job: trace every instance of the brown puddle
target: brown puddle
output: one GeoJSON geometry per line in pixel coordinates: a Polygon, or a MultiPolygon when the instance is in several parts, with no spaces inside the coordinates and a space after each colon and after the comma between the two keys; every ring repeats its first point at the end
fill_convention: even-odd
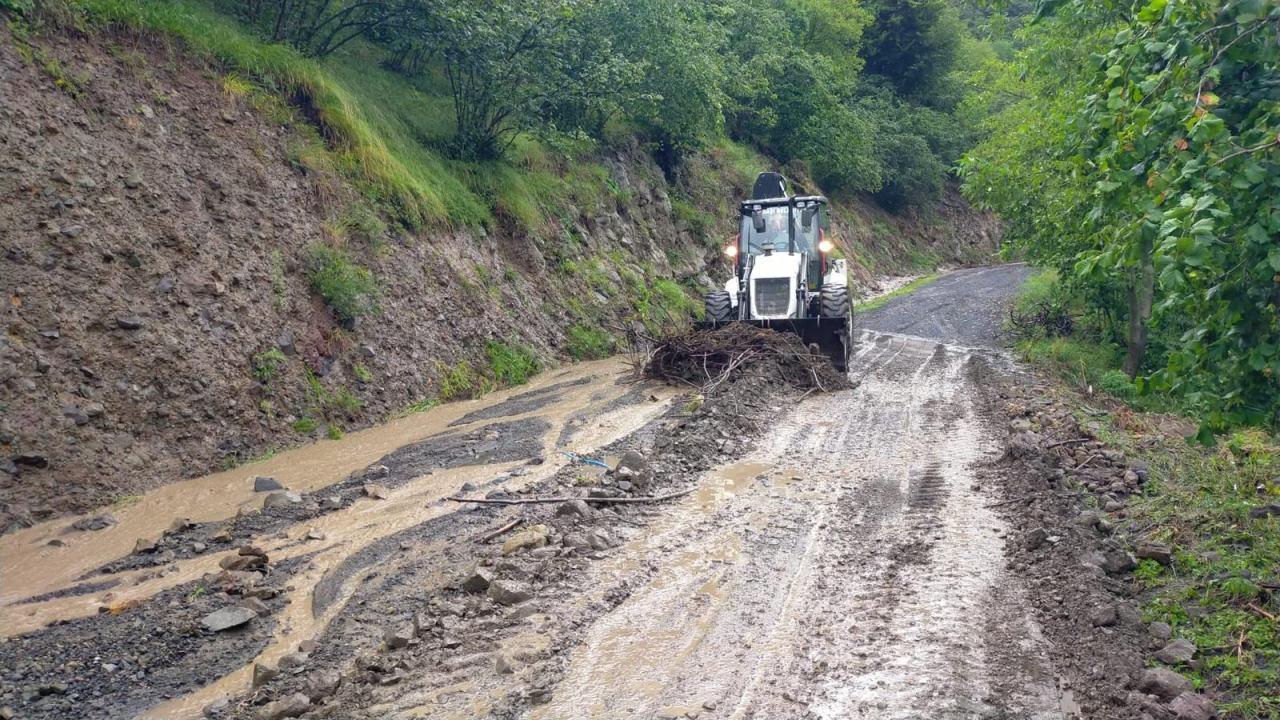
{"type": "MultiPolygon", "coordinates": [[[[101,604],[101,592],[23,605],[23,599],[73,586],[83,574],[130,553],[138,537],[158,537],[178,517],[204,523],[233,517],[241,507],[258,507],[264,494],[252,492],[252,476],[270,475],[295,492],[316,490],[341,481],[398,448],[453,430],[448,425],[469,413],[548,386],[585,379],[582,384],[565,387],[553,401],[536,410],[467,423],[468,429],[524,418],[541,418],[551,425],[541,438],[546,463],[503,483],[509,491],[549,477],[569,461],[559,450],[586,454],[641,427],[667,409],[676,392],[669,388],[649,388],[658,402],[617,403],[633,386],[616,382],[627,367],[620,359],[580,364],[542,377],[535,382],[474,401],[447,405],[348,435],[338,441],[325,441],[291,450],[262,462],[157,488],[127,507],[110,510],[118,524],[98,532],[71,532],[66,529],[78,518],[65,518],[0,537],[0,635],[10,636],[38,629],[53,621],[94,615],[101,604]],[[552,447],[571,417],[590,405],[598,408],[590,421],[561,448],[552,447]],[[67,543],[63,548],[45,544],[55,536],[67,543]]],[[[343,509],[292,525],[283,535],[256,538],[254,542],[269,553],[273,563],[304,555],[315,554],[290,582],[289,603],[278,615],[274,638],[256,661],[272,663],[306,639],[315,638],[344,605],[361,574],[347,580],[321,617],[313,617],[312,590],[330,569],[379,539],[456,510],[458,506],[443,499],[458,492],[464,483],[482,484],[523,462],[505,462],[438,470],[393,489],[384,500],[362,499],[343,509]],[[324,541],[304,541],[312,528],[323,534],[324,541]]],[[[135,584],[135,580],[157,568],[127,571],[109,577],[122,580],[112,591],[114,605],[144,600],[161,591],[218,570],[218,560],[227,553],[212,553],[176,562],[177,571],[135,584]]],[[[139,716],[146,718],[199,717],[202,706],[219,697],[243,692],[249,685],[251,664],[191,694],[164,703],[139,716]]]]}

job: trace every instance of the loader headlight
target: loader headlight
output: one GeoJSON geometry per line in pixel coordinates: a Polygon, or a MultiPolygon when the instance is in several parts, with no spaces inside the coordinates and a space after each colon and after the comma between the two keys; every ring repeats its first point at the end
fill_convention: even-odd
{"type": "Polygon", "coordinates": [[[723,253],[730,258],[735,258],[738,254],[738,247],[735,245],[728,245],[723,249],[723,253]]]}
{"type": "Polygon", "coordinates": [[[834,245],[831,241],[826,239],[822,239],[818,244],[818,249],[821,253],[825,254],[830,253],[834,249],[834,245]]]}

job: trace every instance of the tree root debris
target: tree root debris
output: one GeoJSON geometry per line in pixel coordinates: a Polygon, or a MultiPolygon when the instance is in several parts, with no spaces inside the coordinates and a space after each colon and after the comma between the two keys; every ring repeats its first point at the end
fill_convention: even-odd
{"type": "Polygon", "coordinates": [[[694,331],[667,336],[649,350],[638,367],[640,374],[647,378],[693,386],[707,397],[723,385],[747,377],[757,377],[783,383],[800,390],[826,392],[850,388],[848,378],[836,371],[824,355],[810,353],[796,334],[755,327],[744,323],[734,323],[718,329],[694,331]]]}

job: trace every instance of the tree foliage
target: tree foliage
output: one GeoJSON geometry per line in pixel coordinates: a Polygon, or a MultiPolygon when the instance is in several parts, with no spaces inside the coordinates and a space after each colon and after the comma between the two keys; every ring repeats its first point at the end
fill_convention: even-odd
{"type": "Polygon", "coordinates": [[[1023,58],[1028,97],[1005,110],[997,121],[1003,128],[966,160],[967,191],[1012,218],[1033,257],[1060,265],[1088,302],[1104,313],[1125,318],[1130,370],[1144,390],[1177,393],[1197,405],[1209,431],[1238,422],[1276,422],[1280,404],[1280,40],[1280,5],[1262,0],[1149,0],[1130,8],[1080,0],[1055,7],[1056,15],[1023,36],[1029,44],[1023,58]],[[1081,46],[1078,29],[1085,19],[1103,20],[1100,31],[1081,46]],[[1057,89],[1040,98],[1035,91],[1057,81],[1057,89]]]}

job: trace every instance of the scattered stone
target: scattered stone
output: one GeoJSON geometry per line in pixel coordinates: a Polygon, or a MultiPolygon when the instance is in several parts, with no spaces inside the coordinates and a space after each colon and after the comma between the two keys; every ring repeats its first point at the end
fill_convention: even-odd
{"type": "Polygon", "coordinates": [[[1118,619],[1115,607],[1111,605],[1105,605],[1095,608],[1090,614],[1090,622],[1095,627],[1110,627],[1116,624],[1118,619]]]}
{"type": "Polygon", "coordinates": [[[241,600],[238,605],[253,611],[261,618],[270,614],[270,609],[261,599],[254,597],[246,597],[241,600]]]}
{"type": "Polygon", "coordinates": [[[335,693],[341,684],[342,680],[341,674],[335,670],[319,670],[308,675],[302,691],[312,702],[316,702],[335,693]]]}
{"type": "Polygon", "coordinates": [[[1172,636],[1172,629],[1167,623],[1161,622],[1152,622],[1148,629],[1151,635],[1157,639],[1168,641],[1172,636]]]}
{"type": "Polygon", "coordinates": [[[257,617],[257,613],[245,607],[230,606],[213,612],[202,618],[201,623],[206,630],[213,632],[220,632],[228,630],[244,625],[257,617]]]}
{"type": "Polygon", "coordinates": [[[555,514],[562,517],[578,517],[582,519],[590,519],[594,514],[594,510],[582,499],[575,498],[565,502],[557,508],[555,514]]]}
{"type": "Polygon", "coordinates": [[[253,492],[267,492],[285,490],[285,487],[274,478],[267,476],[253,476],[253,492]]]}
{"type": "Polygon", "coordinates": [[[1106,573],[1114,575],[1124,573],[1133,570],[1137,565],[1136,560],[1132,555],[1127,552],[1117,550],[1105,554],[1105,560],[1101,567],[1106,573]]]}
{"type": "Polygon", "coordinates": [[[23,452],[15,455],[11,458],[12,462],[18,465],[23,465],[40,469],[49,467],[49,461],[45,456],[35,452],[23,452]]]}
{"type": "Polygon", "coordinates": [[[98,515],[78,520],[70,525],[71,529],[78,531],[98,531],[113,526],[117,523],[116,519],[112,516],[108,514],[98,515]]]}
{"type": "Polygon", "coordinates": [[[620,458],[614,470],[614,476],[616,480],[629,482],[640,491],[646,490],[654,477],[654,472],[645,457],[635,450],[628,450],[620,458]]]}
{"type": "Polygon", "coordinates": [[[145,538],[140,538],[136,541],[133,553],[138,554],[150,553],[157,550],[158,544],[156,540],[145,538]]]}
{"type": "Polygon", "coordinates": [[[322,531],[315,528],[310,528],[305,537],[306,540],[322,541],[326,539],[326,534],[322,531]]]}
{"type": "Polygon", "coordinates": [[[294,652],[283,655],[279,660],[277,666],[280,672],[287,672],[296,673],[305,667],[309,660],[309,655],[302,652],[294,652]]]}
{"type": "Polygon", "coordinates": [[[1029,531],[1026,535],[1024,541],[1025,547],[1029,550],[1035,550],[1044,544],[1048,538],[1048,533],[1043,527],[1038,527],[1029,531]]]}
{"type": "Polygon", "coordinates": [[[511,580],[505,580],[497,579],[490,583],[486,594],[496,602],[505,605],[514,605],[532,598],[533,594],[531,587],[527,583],[511,580]]]}
{"type": "Polygon", "coordinates": [[[212,719],[220,717],[228,711],[230,704],[229,699],[225,696],[217,699],[205,705],[202,710],[204,717],[212,719]]]}
{"type": "Polygon", "coordinates": [[[588,532],[586,537],[588,542],[593,550],[601,551],[609,549],[619,544],[618,542],[606,528],[594,528],[588,532]]]}
{"type": "Polygon", "coordinates": [[[1191,641],[1184,639],[1177,639],[1169,642],[1153,655],[1154,659],[1160,662],[1173,665],[1190,663],[1195,655],[1196,647],[1191,641]]]}
{"type": "Polygon", "coordinates": [[[319,649],[319,645],[314,639],[309,639],[301,642],[298,647],[298,651],[308,654],[308,655],[313,654],[319,649]]]}
{"type": "Polygon", "coordinates": [[[1274,516],[1280,516],[1280,504],[1269,504],[1263,506],[1251,509],[1249,513],[1250,517],[1254,519],[1262,519],[1274,516]]]}
{"type": "Polygon", "coordinates": [[[291,491],[277,491],[269,494],[264,500],[263,509],[277,508],[282,507],[288,507],[292,505],[301,503],[302,499],[300,495],[291,491]]]}
{"type": "Polygon", "coordinates": [[[339,496],[329,496],[320,499],[319,506],[321,510],[329,511],[341,509],[343,506],[342,498],[339,496]]]}
{"type": "Polygon", "coordinates": [[[1170,702],[1168,708],[1173,714],[1176,720],[1211,720],[1217,717],[1217,712],[1212,702],[1202,695],[1191,692],[1183,692],[1170,702]]]}
{"type": "Polygon", "coordinates": [[[279,676],[280,671],[275,667],[261,663],[253,663],[252,686],[255,688],[262,686],[279,676]]]}
{"type": "Polygon", "coordinates": [[[546,525],[538,524],[526,528],[512,535],[508,540],[503,543],[502,550],[503,555],[509,555],[523,549],[540,547],[547,544],[549,530],[546,525]]]}
{"type": "Polygon", "coordinates": [[[1136,547],[1134,555],[1139,559],[1150,559],[1162,565],[1167,566],[1172,565],[1172,551],[1169,546],[1161,543],[1147,542],[1143,542],[1136,547]]]}
{"type": "Polygon", "coordinates": [[[490,568],[482,566],[477,566],[473,572],[464,581],[462,585],[463,590],[470,593],[481,593],[487,591],[495,577],[494,571],[490,568]]]}
{"type": "Polygon", "coordinates": [[[1150,668],[1144,671],[1138,683],[1138,690],[1148,694],[1155,695],[1165,701],[1171,700],[1183,693],[1188,693],[1192,691],[1192,686],[1189,680],[1175,671],[1165,668],[1150,668]]]}
{"type": "Polygon", "coordinates": [[[274,701],[263,706],[257,713],[258,720],[278,720],[282,718],[298,717],[306,712],[311,707],[311,700],[305,695],[301,693],[295,693],[278,700],[274,701]]]}
{"type": "Polygon", "coordinates": [[[389,495],[389,490],[383,486],[371,483],[367,483],[362,487],[364,495],[374,499],[386,499],[389,495]]]}
{"type": "Polygon", "coordinates": [[[127,330],[139,330],[143,325],[143,321],[138,316],[132,315],[118,317],[116,320],[118,327],[127,330]]]}
{"type": "Polygon", "coordinates": [[[384,632],[384,642],[389,649],[400,649],[408,646],[415,635],[414,631],[412,627],[401,627],[399,628],[389,629],[384,632]]]}

